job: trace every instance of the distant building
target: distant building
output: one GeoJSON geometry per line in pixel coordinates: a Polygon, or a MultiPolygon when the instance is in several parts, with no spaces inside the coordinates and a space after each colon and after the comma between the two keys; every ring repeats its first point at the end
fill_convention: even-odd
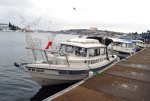
{"type": "Polygon", "coordinates": [[[90,30],[92,31],[96,31],[99,30],[95,27],[90,27],[90,30]]]}
{"type": "Polygon", "coordinates": [[[0,24],[0,31],[8,31],[9,30],[9,26],[6,24],[0,24]]]}

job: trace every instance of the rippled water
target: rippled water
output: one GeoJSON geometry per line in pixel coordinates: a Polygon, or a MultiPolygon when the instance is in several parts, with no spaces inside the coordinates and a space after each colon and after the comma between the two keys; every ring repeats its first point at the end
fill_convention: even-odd
{"type": "MultiPolygon", "coordinates": [[[[26,62],[30,62],[34,60],[32,56],[30,55],[29,54],[25,48],[26,47],[25,34],[26,33],[14,32],[0,32],[0,101],[28,101],[32,100],[35,101],[39,101],[45,97],[45,98],[63,89],[71,84],[62,85],[62,88],[58,88],[59,86],[48,87],[48,90],[47,88],[43,88],[34,81],[32,79],[28,73],[23,70],[13,66],[14,62],[21,63],[26,62]],[[40,92],[45,90],[48,95],[46,97],[44,93],[40,92]],[[38,94],[39,94],[43,97],[40,98],[38,94]]],[[[38,38],[42,39],[42,49],[47,43],[47,36],[51,34],[49,33],[33,33],[31,34],[33,38],[38,38]]],[[[74,37],[78,37],[75,35],[68,35],[58,34],[55,39],[57,44],[58,43],[74,37]]]]}

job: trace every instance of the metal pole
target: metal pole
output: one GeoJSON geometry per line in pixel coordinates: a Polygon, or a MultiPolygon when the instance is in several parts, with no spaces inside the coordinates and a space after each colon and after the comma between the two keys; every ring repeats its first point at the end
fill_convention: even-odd
{"type": "Polygon", "coordinates": [[[45,50],[44,49],[45,56],[47,60],[47,62],[50,66],[50,63],[49,63],[47,55],[45,50]]]}
{"type": "Polygon", "coordinates": [[[69,68],[70,66],[68,59],[68,56],[66,55],[65,54],[68,65],[69,68]]]}
{"type": "Polygon", "coordinates": [[[111,43],[111,53],[112,57],[114,57],[113,54],[114,56],[113,49],[113,43],[111,43]]]}
{"type": "Polygon", "coordinates": [[[32,48],[32,51],[35,61],[37,61],[35,54],[35,52],[32,48]]]}

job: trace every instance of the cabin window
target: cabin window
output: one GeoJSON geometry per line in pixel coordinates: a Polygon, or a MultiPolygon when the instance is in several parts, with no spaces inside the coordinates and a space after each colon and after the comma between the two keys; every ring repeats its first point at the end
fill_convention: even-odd
{"type": "Polygon", "coordinates": [[[87,49],[82,47],[76,47],[75,54],[75,55],[80,56],[86,57],[87,53],[87,49]]]}
{"type": "Polygon", "coordinates": [[[73,53],[73,46],[68,45],[66,49],[66,52],[71,53],[73,53]]]}
{"type": "Polygon", "coordinates": [[[100,49],[94,49],[95,53],[94,51],[95,55],[95,56],[99,56],[100,54],[100,49]]]}
{"type": "Polygon", "coordinates": [[[100,50],[98,49],[89,49],[89,57],[99,56],[100,54],[100,50]]]}
{"type": "Polygon", "coordinates": [[[128,44],[124,43],[123,42],[122,47],[127,47],[127,45],[128,44]]]}
{"type": "Polygon", "coordinates": [[[121,46],[121,43],[117,42],[116,45],[117,46],[121,46]]]}
{"type": "Polygon", "coordinates": [[[61,53],[63,50],[63,53],[66,49],[66,45],[61,45],[60,48],[61,53]]]}
{"type": "Polygon", "coordinates": [[[131,48],[134,46],[132,44],[128,44],[128,47],[131,48]]]}
{"type": "Polygon", "coordinates": [[[114,42],[110,45],[115,46],[115,43],[114,42]]]}
{"type": "Polygon", "coordinates": [[[59,50],[60,52],[61,57],[63,55],[65,55],[62,53],[65,53],[66,47],[66,45],[61,45],[59,50]]]}
{"type": "Polygon", "coordinates": [[[89,57],[94,57],[94,49],[89,49],[89,57]]]}
{"type": "Polygon", "coordinates": [[[101,55],[105,55],[105,48],[100,48],[100,51],[101,55]]]}

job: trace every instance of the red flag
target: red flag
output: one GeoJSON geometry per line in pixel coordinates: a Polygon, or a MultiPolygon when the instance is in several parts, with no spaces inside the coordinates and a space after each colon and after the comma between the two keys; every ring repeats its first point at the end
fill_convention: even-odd
{"type": "Polygon", "coordinates": [[[49,49],[49,47],[53,44],[51,43],[53,42],[49,41],[45,49],[49,49]]]}

